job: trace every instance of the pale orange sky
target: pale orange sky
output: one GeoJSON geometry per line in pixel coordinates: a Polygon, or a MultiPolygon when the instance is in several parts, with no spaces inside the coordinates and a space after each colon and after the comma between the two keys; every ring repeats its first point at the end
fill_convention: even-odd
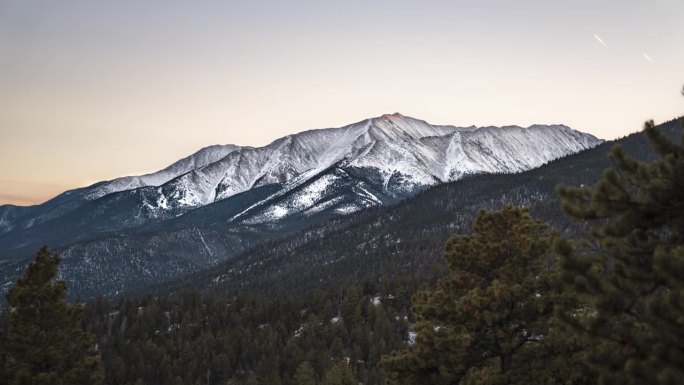
{"type": "Polygon", "coordinates": [[[644,119],[668,120],[684,113],[684,98],[678,93],[684,83],[684,3],[680,0],[630,1],[621,0],[561,2],[547,1],[349,1],[336,3],[315,1],[255,1],[251,2],[193,1],[108,2],[0,0],[0,204],[37,204],[65,190],[116,177],[156,171],[202,147],[213,144],[263,145],[283,135],[308,129],[339,126],[385,113],[399,112],[437,124],[472,125],[520,125],[562,123],[608,140],[640,129],[644,119]]]}

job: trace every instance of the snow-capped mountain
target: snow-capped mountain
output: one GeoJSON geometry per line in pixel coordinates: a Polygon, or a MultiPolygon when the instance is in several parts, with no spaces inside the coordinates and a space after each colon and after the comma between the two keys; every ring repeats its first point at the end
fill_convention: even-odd
{"type": "Polygon", "coordinates": [[[238,225],[251,226],[265,224],[276,227],[287,221],[308,223],[374,206],[395,202],[433,185],[456,180],[468,175],[488,173],[513,173],[535,168],[551,160],[595,146],[601,140],[562,125],[519,127],[460,127],[435,125],[396,113],[368,119],[342,127],[307,131],[281,138],[263,147],[210,146],[153,174],[120,178],[64,193],[41,205],[28,207],[0,206],[0,254],[28,251],[37,244],[48,244],[55,247],[109,233],[156,224],[157,228],[168,226],[179,227],[210,223],[214,226],[238,225]]]}
{"type": "MultiPolygon", "coordinates": [[[[373,175],[373,190],[378,189],[384,194],[396,197],[405,196],[429,186],[459,179],[466,175],[486,173],[509,173],[522,171],[537,167],[551,160],[595,146],[601,141],[590,135],[575,131],[563,125],[519,127],[469,127],[437,126],[396,113],[366,120],[345,127],[308,131],[284,137],[264,147],[238,149],[219,160],[180,176],[159,187],[155,193],[148,196],[144,204],[154,217],[170,210],[182,212],[218,201],[257,187],[276,184],[283,188],[271,198],[279,197],[304,185],[309,186],[287,207],[273,206],[268,214],[264,214],[263,221],[279,219],[292,213],[308,209],[325,195],[331,185],[339,181],[340,176],[323,172],[334,166],[341,170],[364,170],[364,174],[373,175]],[[313,179],[317,179],[316,183],[306,184],[313,179]]],[[[366,196],[369,205],[387,203],[368,192],[369,188],[360,187],[356,190],[360,198],[366,196]]],[[[339,213],[353,211],[362,207],[341,207],[339,213]]],[[[240,213],[231,220],[242,217],[245,213],[240,213]]]]}
{"type": "Polygon", "coordinates": [[[116,276],[117,285],[131,285],[166,279],[213,265],[257,244],[323,222],[332,217],[396,202],[434,185],[457,180],[469,175],[496,173],[515,173],[538,167],[552,160],[596,146],[601,140],[561,125],[508,126],[504,127],[459,127],[434,125],[396,113],[368,119],[342,127],[307,131],[283,137],[263,147],[210,146],[157,172],[141,176],[125,177],[66,192],[41,205],[28,207],[0,206],[0,261],[19,269],[38,247],[47,244],[64,256],[63,277],[78,275],[82,280],[103,269],[116,276]],[[142,272],[135,269],[146,265],[142,272]]]}

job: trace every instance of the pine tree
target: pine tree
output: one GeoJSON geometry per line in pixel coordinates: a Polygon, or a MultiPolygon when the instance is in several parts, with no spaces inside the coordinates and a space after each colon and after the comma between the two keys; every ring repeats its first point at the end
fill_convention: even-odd
{"type": "Polygon", "coordinates": [[[594,187],[571,188],[562,186],[559,191],[564,211],[572,217],[582,220],[590,229],[590,238],[582,243],[561,242],[558,247],[562,255],[561,264],[564,280],[582,301],[581,306],[568,309],[563,313],[567,322],[592,338],[593,349],[589,358],[601,372],[600,379],[602,384],[684,384],[684,135],[681,144],[675,144],[654,126],[653,122],[646,122],[644,131],[660,159],[652,163],[639,162],[625,154],[620,147],[615,147],[610,155],[615,164],[594,187]]]}
{"type": "Polygon", "coordinates": [[[352,371],[350,365],[343,361],[339,361],[328,369],[325,374],[321,385],[357,385],[358,383],[352,371]]]}
{"type": "Polygon", "coordinates": [[[470,235],[455,235],[447,242],[445,256],[452,275],[439,281],[436,290],[419,292],[413,298],[413,311],[417,316],[415,345],[408,349],[383,358],[382,366],[393,384],[500,384],[517,383],[524,384],[547,383],[554,374],[547,371],[555,369],[533,364],[545,353],[541,346],[548,341],[549,325],[553,312],[554,276],[550,267],[550,250],[556,234],[530,216],[527,210],[508,206],[494,212],[482,211],[476,220],[470,235]]]}
{"type": "Polygon", "coordinates": [[[293,378],[295,384],[302,385],[315,385],[316,383],[315,372],[311,363],[307,361],[303,361],[297,368],[293,378]]]}
{"type": "Polygon", "coordinates": [[[13,287],[6,296],[10,308],[3,362],[4,376],[10,385],[81,385],[102,384],[103,374],[99,358],[94,352],[95,342],[92,336],[81,329],[83,310],[82,305],[66,303],[67,288],[64,282],[54,280],[60,257],[44,248],[40,250],[13,287]]]}

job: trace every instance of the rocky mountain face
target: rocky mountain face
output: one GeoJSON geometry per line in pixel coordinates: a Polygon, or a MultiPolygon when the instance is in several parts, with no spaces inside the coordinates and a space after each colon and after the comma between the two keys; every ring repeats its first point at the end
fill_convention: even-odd
{"type": "Polygon", "coordinates": [[[12,270],[33,253],[38,246],[47,243],[65,256],[64,270],[76,265],[94,271],[106,267],[114,276],[121,275],[116,293],[138,283],[166,279],[215,264],[266,240],[322,222],[333,217],[399,201],[435,185],[481,174],[511,174],[533,169],[550,161],[597,146],[601,140],[562,125],[519,127],[467,127],[439,126],[398,114],[391,114],[369,119],[343,127],[308,131],[283,137],[263,147],[216,146],[208,147],[154,174],[121,178],[66,192],[41,205],[28,207],[0,206],[0,269],[12,270]]]}

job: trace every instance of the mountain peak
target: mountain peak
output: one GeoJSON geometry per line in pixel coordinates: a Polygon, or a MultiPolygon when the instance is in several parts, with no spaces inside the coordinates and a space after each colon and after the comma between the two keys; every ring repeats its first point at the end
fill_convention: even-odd
{"type": "Polygon", "coordinates": [[[432,136],[441,136],[453,132],[456,128],[448,126],[435,126],[430,124],[425,121],[402,115],[401,113],[396,112],[392,114],[384,114],[380,116],[366,120],[368,132],[373,139],[387,141],[392,141],[410,139],[419,139],[432,136]]]}
{"type": "Polygon", "coordinates": [[[380,116],[380,119],[389,120],[404,120],[406,117],[400,113],[398,112],[394,112],[396,113],[388,114],[384,114],[380,116]]]}

